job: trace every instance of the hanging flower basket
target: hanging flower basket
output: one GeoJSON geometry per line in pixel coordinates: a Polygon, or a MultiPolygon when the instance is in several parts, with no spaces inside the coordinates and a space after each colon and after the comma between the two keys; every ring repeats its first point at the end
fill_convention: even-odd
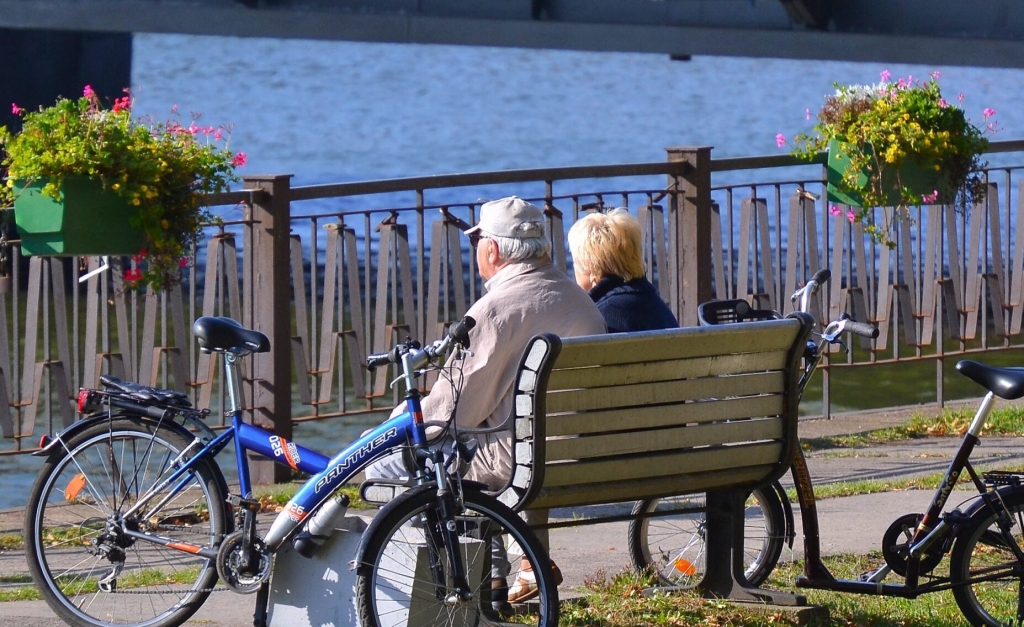
{"type": "Polygon", "coordinates": [[[23,117],[21,130],[14,133],[0,126],[0,168],[5,168],[7,180],[0,190],[0,207],[13,200],[16,223],[22,235],[23,253],[39,255],[117,254],[137,256],[137,266],[124,276],[126,285],[160,291],[181,280],[181,270],[203,235],[203,227],[214,219],[203,203],[203,195],[227,191],[230,182],[236,181],[235,168],[245,164],[245,154],[227,151],[227,129],[198,126],[196,113],[190,124],[182,124],[175,105],[171,118],[164,122],[132,117],[130,95],[115,99],[112,108],[106,108],[88,85],[79,99],[60,98],[55,104],[30,113],[13,104],[12,113],[23,117]]]}
{"type": "Polygon", "coordinates": [[[132,226],[133,221],[138,225],[139,210],[123,197],[103,187],[101,180],[81,176],[65,176],[60,189],[61,201],[41,192],[48,179],[39,179],[33,182],[15,181],[15,222],[18,228],[23,253],[29,255],[135,255],[145,248],[146,236],[141,226],[132,226]]]}
{"type": "MultiPolygon", "coordinates": [[[[882,71],[880,83],[873,85],[835,85],[837,92],[826,97],[812,133],[801,133],[796,136],[793,154],[811,161],[816,160],[820,151],[828,149],[827,192],[830,201],[860,208],[854,216],[877,241],[891,245],[891,231],[897,221],[912,220],[911,207],[942,202],[964,211],[985,194],[985,166],[980,157],[988,148],[987,134],[995,133],[994,109],[984,108],[985,129],[973,126],[960,106],[943,98],[938,83],[939,74],[934,71],[926,81],[906,77],[892,81],[889,71],[882,71]],[[896,210],[882,223],[876,222],[874,207],[891,207],[896,210]]],[[[778,134],[775,140],[780,147],[786,144],[784,135],[778,134]]],[[[809,108],[805,118],[812,118],[809,108]]]]}
{"type": "MultiPolygon", "coordinates": [[[[877,188],[881,190],[885,201],[884,206],[901,206],[904,202],[904,198],[910,196],[919,196],[934,204],[953,202],[956,190],[945,177],[932,164],[924,164],[912,158],[906,160],[900,168],[887,168],[881,174],[881,180],[877,188]]],[[[868,188],[871,172],[867,167],[851,172],[850,157],[840,140],[831,140],[828,145],[827,176],[828,201],[863,208],[862,194],[858,191],[868,188]]],[[[870,155],[869,149],[865,151],[870,155]]]]}

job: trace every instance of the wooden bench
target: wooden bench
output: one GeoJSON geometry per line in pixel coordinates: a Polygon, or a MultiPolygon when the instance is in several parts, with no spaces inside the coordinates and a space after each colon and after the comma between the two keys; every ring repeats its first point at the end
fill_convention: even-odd
{"type": "MultiPolygon", "coordinates": [[[[803,601],[798,596],[745,588],[742,548],[744,499],[749,490],[767,485],[786,473],[797,439],[797,383],[801,370],[801,357],[814,322],[804,313],[782,319],[731,325],[560,339],[552,334],[533,337],[524,353],[515,382],[515,405],[507,425],[513,431],[514,471],[499,498],[517,511],[614,503],[707,492],[707,571],[698,589],[709,596],[792,604],[803,601]]],[[[606,523],[609,518],[596,517],[570,524],[606,523]]]]}

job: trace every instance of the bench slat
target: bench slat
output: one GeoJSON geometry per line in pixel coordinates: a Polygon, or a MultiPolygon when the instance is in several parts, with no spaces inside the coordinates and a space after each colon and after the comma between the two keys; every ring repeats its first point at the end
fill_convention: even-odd
{"type": "Polygon", "coordinates": [[[776,467],[772,465],[765,466],[752,466],[743,469],[711,472],[690,476],[678,476],[607,483],[602,485],[600,490],[584,493],[572,488],[544,488],[532,502],[528,505],[527,509],[540,509],[567,506],[592,505],[670,496],[703,491],[757,483],[776,467]]]}
{"type": "Polygon", "coordinates": [[[778,439],[783,436],[782,418],[772,417],[763,419],[741,420],[732,422],[639,431],[556,439],[547,438],[545,448],[546,460],[548,464],[568,460],[581,460],[631,454],[647,454],[674,450],[681,453],[683,449],[716,444],[726,445],[778,439]]]}
{"type": "Polygon", "coordinates": [[[752,465],[765,465],[779,462],[783,446],[778,442],[763,443],[665,453],[632,455],[602,460],[549,464],[545,465],[544,487],[577,486],[581,493],[600,488],[602,482],[662,477],[673,475],[690,475],[704,472],[746,467],[752,465]]]}
{"type": "Polygon", "coordinates": [[[605,336],[585,336],[562,339],[562,351],[556,362],[556,368],[582,367],[597,364],[609,365],[719,355],[733,353],[758,353],[791,348],[801,327],[799,321],[791,319],[708,327],[696,327],[646,332],[638,334],[616,334],[605,336]],[[601,337],[600,341],[595,342],[595,337],[601,337]],[[707,336],[708,341],[704,341],[702,336],[707,336]],[[666,338],[674,338],[666,343],[666,338]]]}
{"type": "Polygon", "coordinates": [[[782,350],[772,352],[739,354],[639,363],[552,370],[548,384],[548,390],[579,388],[593,388],[638,383],[685,379],[726,374],[745,373],[784,369],[788,352],[782,350]]]}
{"type": "MultiPolygon", "coordinates": [[[[650,406],[581,413],[546,416],[546,435],[551,436],[577,435],[623,431],[683,424],[694,424],[759,416],[769,416],[780,415],[783,410],[783,395],[777,394],[694,402],[673,406],[667,410],[662,406],[650,406]]],[[[527,437],[533,433],[524,431],[516,437],[527,437]]]]}
{"type": "Polygon", "coordinates": [[[579,390],[549,391],[545,398],[547,415],[619,407],[641,406],[665,403],[679,403],[684,401],[765,394],[778,394],[784,390],[785,383],[783,371],[734,376],[712,377],[679,381],[662,382],[579,390]]]}

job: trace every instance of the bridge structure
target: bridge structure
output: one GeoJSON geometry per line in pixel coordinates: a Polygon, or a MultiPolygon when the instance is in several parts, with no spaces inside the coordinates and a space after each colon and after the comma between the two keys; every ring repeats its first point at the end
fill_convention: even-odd
{"type": "MultiPolygon", "coordinates": [[[[612,51],[666,54],[678,59],[708,55],[914,63],[992,67],[1024,67],[1024,4],[1014,0],[967,2],[960,0],[30,0],[0,0],[0,102],[16,101],[31,107],[52,100],[57,93],[73,94],[88,82],[102,95],[117,95],[130,79],[132,33],[183,33],[207,35],[612,51]]],[[[6,106],[0,112],[0,125],[8,120],[6,106]]]]}

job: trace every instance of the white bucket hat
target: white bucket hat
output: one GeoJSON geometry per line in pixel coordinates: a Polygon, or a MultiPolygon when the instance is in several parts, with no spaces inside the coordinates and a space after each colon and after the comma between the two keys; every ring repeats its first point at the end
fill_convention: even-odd
{"type": "Polygon", "coordinates": [[[485,203],[481,206],[480,217],[476,225],[465,231],[466,236],[481,232],[493,236],[522,239],[543,237],[545,233],[545,223],[543,211],[538,207],[515,196],[512,196],[485,203]]]}

